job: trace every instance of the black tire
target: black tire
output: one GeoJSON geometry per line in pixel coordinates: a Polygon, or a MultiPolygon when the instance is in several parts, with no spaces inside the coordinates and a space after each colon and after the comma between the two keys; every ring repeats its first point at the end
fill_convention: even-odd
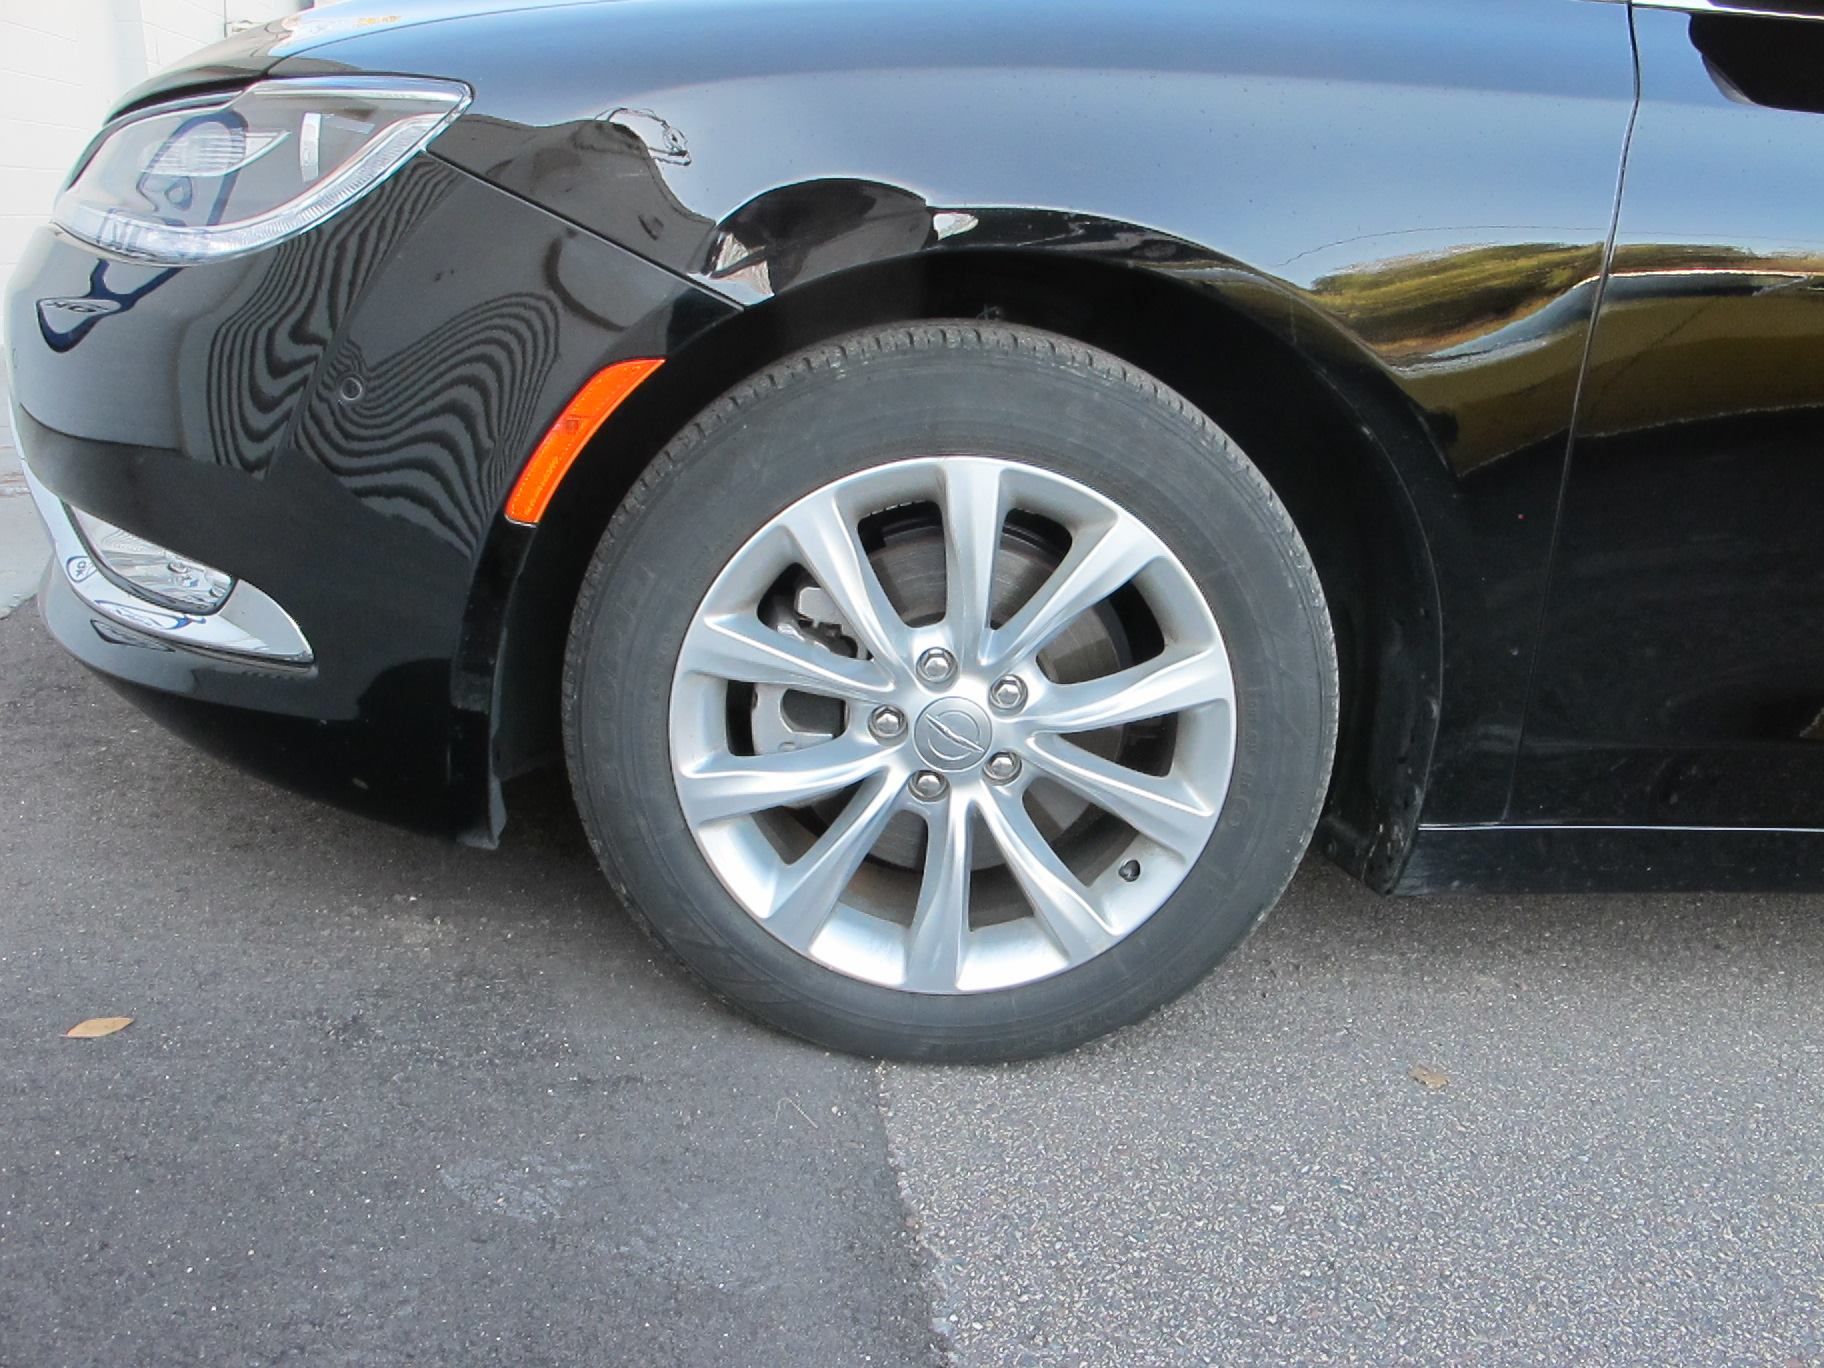
{"type": "Polygon", "coordinates": [[[1308,844],[1326,790],[1336,730],[1338,665],[1325,599],[1305,544],[1267,482],[1229,438],[1178,394],[1106,353],[1029,328],[949,322],[904,325],[847,336],[790,356],[722,396],[678,435],[640,478],[605,531],[579,595],[565,663],[563,717],[568,766],[582,819],[609,880],[648,931],[721,997],[770,1024],[839,1051],[911,1060],[994,1061],[1055,1052],[1135,1021],[1192,986],[1238,944],[1282,894],[1308,844]],[[1128,937],[1071,970],[1014,988],[973,994],[915,994],[878,986],[827,969],[775,939],[725,891],[688,829],[673,783],[667,722],[672,673],[693,614],[731,553],[776,513],[833,478],[902,458],[946,452],[998,455],[1055,470],[1091,487],[1145,521],[1187,566],[1221,626],[1235,677],[1237,727],[1233,778],[1213,836],[1177,891],[1128,937]]]}

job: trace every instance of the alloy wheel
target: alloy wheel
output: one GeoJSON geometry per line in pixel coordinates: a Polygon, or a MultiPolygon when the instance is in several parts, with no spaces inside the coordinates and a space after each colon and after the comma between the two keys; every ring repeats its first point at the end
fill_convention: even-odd
{"type": "Polygon", "coordinates": [[[1168,547],[1137,518],[1082,483],[1026,463],[975,455],[897,461],[836,480],[793,503],[750,536],[718,575],[687,630],[671,687],[669,735],[678,800],[700,850],[722,885],[769,933],[812,960],[857,979],[917,993],[952,994],[1008,988],[1078,967],[1132,933],[1174,893],[1205,847],[1225,801],[1235,751],[1235,689],[1223,637],[1196,582],[1168,547]]]}

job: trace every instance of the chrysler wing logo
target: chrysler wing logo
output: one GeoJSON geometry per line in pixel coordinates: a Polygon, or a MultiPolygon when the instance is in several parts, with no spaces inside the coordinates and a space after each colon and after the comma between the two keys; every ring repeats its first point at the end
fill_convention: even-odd
{"type": "Polygon", "coordinates": [[[938,768],[952,770],[967,768],[980,762],[988,752],[991,738],[991,724],[986,714],[973,704],[960,700],[952,699],[938,702],[925,710],[917,723],[915,739],[918,748],[928,762],[938,768]]]}

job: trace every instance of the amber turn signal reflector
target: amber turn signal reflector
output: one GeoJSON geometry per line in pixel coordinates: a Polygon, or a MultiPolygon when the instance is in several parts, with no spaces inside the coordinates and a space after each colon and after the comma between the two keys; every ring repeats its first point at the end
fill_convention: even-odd
{"type": "Polygon", "coordinates": [[[658,358],[621,361],[601,370],[585,384],[551,426],[531,456],[508,496],[504,512],[511,521],[534,525],[541,519],[558,487],[582,449],[616,408],[663,363],[658,358]]]}

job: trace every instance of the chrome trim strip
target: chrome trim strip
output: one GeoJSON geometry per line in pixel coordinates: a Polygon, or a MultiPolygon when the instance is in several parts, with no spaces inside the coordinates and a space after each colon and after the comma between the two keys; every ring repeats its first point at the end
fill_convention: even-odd
{"type": "Polygon", "coordinates": [[[209,614],[190,614],[168,608],[123,589],[99,571],[60,500],[38,481],[27,462],[22,461],[26,482],[53,543],[53,555],[70,585],[87,605],[118,624],[177,645],[278,664],[303,665],[313,662],[314,654],[300,627],[274,599],[243,579],[238,579],[221,609],[209,614]]]}
{"type": "Polygon", "coordinates": [[[1768,18],[1815,22],[1824,21],[1824,13],[1807,12],[1745,4],[1726,3],[1722,0],[1631,0],[1635,8],[1671,11],[1699,15],[1726,15],[1753,18],[1768,18]]]}

